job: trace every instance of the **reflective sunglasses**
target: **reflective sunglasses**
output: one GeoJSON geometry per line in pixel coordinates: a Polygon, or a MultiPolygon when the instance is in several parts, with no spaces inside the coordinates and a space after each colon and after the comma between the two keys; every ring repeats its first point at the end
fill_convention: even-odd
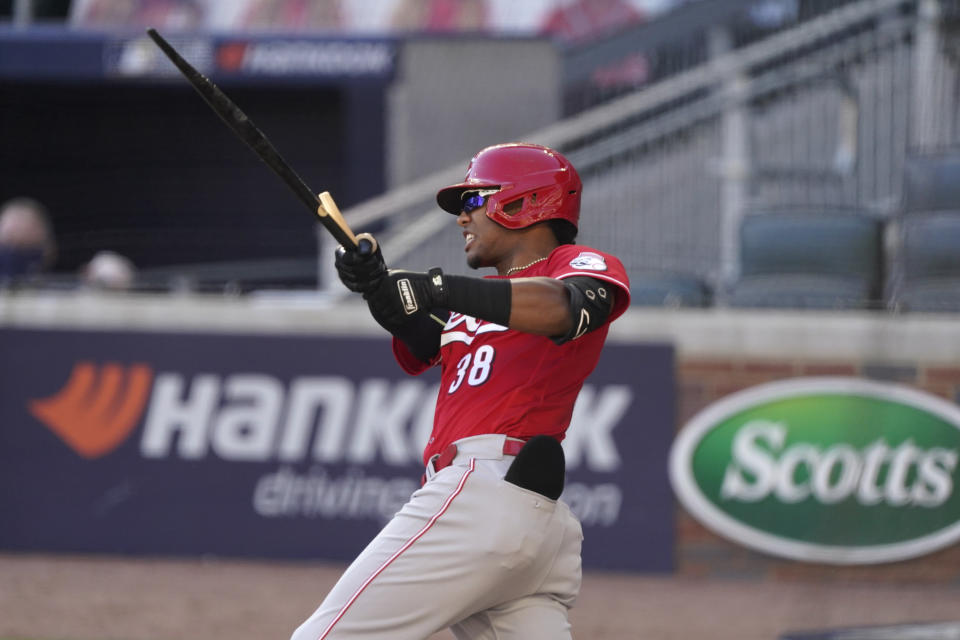
{"type": "Polygon", "coordinates": [[[482,189],[484,190],[466,191],[461,195],[462,203],[462,210],[468,213],[479,208],[483,207],[486,203],[488,196],[496,193],[499,189],[482,189]]]}

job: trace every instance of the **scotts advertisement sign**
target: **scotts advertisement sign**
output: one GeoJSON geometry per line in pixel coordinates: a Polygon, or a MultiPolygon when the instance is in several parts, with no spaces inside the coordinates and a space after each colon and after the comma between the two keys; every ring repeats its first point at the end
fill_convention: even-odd
{"type": "MultiPolygon", "coordinates": [[[[296,336],[5,330],[0,330],[0,548],[11,549],[352,559],[420,485],[422,450],[431,430],[440,372],[407,377],[393,360],[388,339],[296,336]]],[[[672,570],[672,496],[666,474],[666,459],[674,426],[673,352],[666,345],[609,345],[580,395],[565,445],[568,467],[565,499],[581,519],[585,532],[584,565],[661,571],[672,570]]]]}
{"type": "Polygon", "coordinates": [[[836,564],[881,563],[920,556],[960,541],[960,406],[908,387],[851,378],[806,378],[770,383],[728,396],[695,416],[681,431],[671,450],[670,473],[674,489],[689,512],[722,536],[764,552],[793,559],[836,564]]]}

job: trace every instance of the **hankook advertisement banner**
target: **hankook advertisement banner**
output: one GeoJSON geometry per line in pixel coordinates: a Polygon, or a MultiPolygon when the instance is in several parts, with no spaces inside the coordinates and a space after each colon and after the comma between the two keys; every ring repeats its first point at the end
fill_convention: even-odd
{"type": "Polygon", "coordinates": [[[932,552],[960,541],[960,406],[908,386],[857,379],[824,377],[787,380],[758,386],[726,397],[694,416],[678,435],[671,452],[670,469],[672,483],[685,508],[708,527],[731,540],[769,554],[798,560],[837,564],[868,564],[903,560],[932,552]]]}
{"type": "MultiPolygon", "coordinates": [[[[388,339],[303,336],[16,330],[0,329],[0,549],[175,555],[210,555],[351,560],[420,485],[422,451],[432,425],[439,371],[409,378],[393,361],[388,339]]],[[[673,500],[665,464],[674,429],[673,352],[671,346],[610,344],[580,395],[565,445],[568,473],[564,498],[583,521],[585,567],[669,572],[673,567],[673,500]]]]}

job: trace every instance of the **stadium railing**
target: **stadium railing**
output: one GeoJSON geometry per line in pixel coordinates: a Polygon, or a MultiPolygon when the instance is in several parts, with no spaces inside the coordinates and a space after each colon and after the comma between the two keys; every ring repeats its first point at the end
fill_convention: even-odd
{"type": "MultiPolygon", "coordinates": [[[[814,208],[854,208],[881,219],[894,215],[900,200],[905,156],[956,143],[960,135],[957,112],[960,67],[944,32],[951,26],[937,0],[860,0],[736,50],[729,34],[719,30],[712,35],[712,56],[706,63],[522,137],[563,151],[579,169],[585,183],[580,241],[620,255],[630,274],[683,274],[700,280],[711,289],[722,290],[738,279],[740,221],[752,211],[786,206],[814,208]]],[[[389,226],[379,234],[388,262],[415,270],[439,264],[454,272],[466,272],[454,223],[438,212],[434,199],[437,188],[463,179],[468,159],[347,210],[344,215],[358,231],[378,223],[389,226]]],[[[320,279],[335,284],[333,273],[320,279]]]]}

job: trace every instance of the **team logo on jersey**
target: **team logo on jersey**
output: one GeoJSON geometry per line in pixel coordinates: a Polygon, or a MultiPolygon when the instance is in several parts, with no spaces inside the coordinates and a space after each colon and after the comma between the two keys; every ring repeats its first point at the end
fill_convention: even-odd
{"type": "Polygon", "coordinates": [[[568,264],[573,267],[579,269],[595,271],[606,271],[607,267],[604,258],[599,254],[592,252],[582,252],[568,264]]]}
{"type": "Polygon", "coordinates": [[[470,346],[478,335],[492,332],[503,332],[508,331],[508,327],[477,319],[471,316],[455,313],[450,314],[441,336],[441,347],[454,342],[462,342],[470,346]]]}

